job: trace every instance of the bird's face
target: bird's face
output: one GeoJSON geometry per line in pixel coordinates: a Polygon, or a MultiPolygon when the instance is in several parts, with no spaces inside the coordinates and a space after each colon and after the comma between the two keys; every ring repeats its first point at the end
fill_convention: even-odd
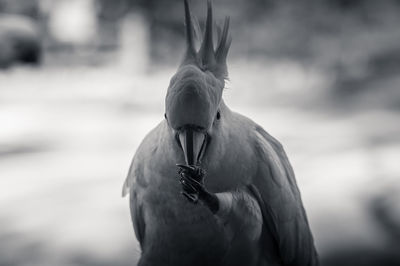
{"type": "Polygon", "coordinates": [[[179,68],[177,73],[172,78],[167,93],[165,102],[166,110],[165,114],[169,126],[172,130],[177,141],[183,151],[187,165],[197,165],[204,153],[210,133],[212,132],[212,127],[216,118],[221,100],[224,82],[216,78],[213,73],[207,71],[203,71],[196,66],[190,65],[186,65],[179,68]]]}
{"type": "Polygon", "coordinates": [[[214,120],[218,115],[218,109],[221,101],[225,78],[227,78],[227,72],[226,57],[232,40],[228,34],[229,24],[229,18],[226,18],[223,27],[217,27],[219,34],[216,48],[214,48],[213,33],[213,28],[215,24],[213,21],[211,0],[207,3],[207,18],[201,45],[199,51],[195,47],[195,36],[199,37],[194,28],[193,23],[194,19],[191,14],[188,1],[184,0],[185,14],[186,36],[186,52],[181,65],[178,69],[177,73],[172,77],[167,93],[165,102],[166,110],[165,115],[169,126],[172,130],[178,143],[182,148],[187,165],[198,165],[203,154],[207,146],[207,140],[212,130],[214,120]]]}

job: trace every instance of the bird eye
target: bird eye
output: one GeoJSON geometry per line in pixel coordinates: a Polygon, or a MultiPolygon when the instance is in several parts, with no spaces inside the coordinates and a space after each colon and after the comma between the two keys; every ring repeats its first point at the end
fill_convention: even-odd
{"type": "Polygon", "coordinates": [[[220,112],[221,111],[218,111],[216,116],[217,120],[220,120],[221,117],[220,112]]]}
{"type": "Polygon", "coordinates": [[[167,121],[168,120],[167,117],[166,113],[164,113],[164,117],[167,121]]]}

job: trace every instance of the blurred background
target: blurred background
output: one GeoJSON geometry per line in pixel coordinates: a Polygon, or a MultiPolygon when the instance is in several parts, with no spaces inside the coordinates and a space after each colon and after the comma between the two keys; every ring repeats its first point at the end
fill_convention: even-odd
{"type": "MultiPolygon", "coordinates": [[[[140,253],[131,224],[127,198],[121,198],[121,188],[134,152],[145,134],[163,119],[166,88],[182,57],[184,44],[183,5],[182,0],[0,0],[0,265],[134,265],[140,253]]],[[[229,60],[230,80],[224,93],[226,103],[233,109],[253,119],[282,142],[293,165],[323,265],[400,265],[400,0],[312,0],[290,1],[264,0],[214,0],[215,18],[222,22],[225,15],[231,16],[232,44],[229,60]]],[[[206,1],[192,1],[193,11],[202,23],[205,17],[206,1]]]]}

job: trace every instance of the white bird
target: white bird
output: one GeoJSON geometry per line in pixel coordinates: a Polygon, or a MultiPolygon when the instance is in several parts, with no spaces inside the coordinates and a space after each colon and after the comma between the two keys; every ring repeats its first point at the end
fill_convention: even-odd
{"type": "Polygon", "coordinates": [[[198,52],[195,47],[195,38],[194,19],[191,15],[187,0],[185,0],[185,18],[187,42],[187,49],[182,63],[170,82],[165,101],[165,119],[146,136],[136,152],[123,188],[123,196],[130,192],[130,206],[134,230],[142,251],[138,266],[169,265],[173,266],[202,265],[244,265],[249,266],[284,265],[318,265],[318,260],[313,239],[292,168],[280,143],[253,121],[229,109],[221,98],[227,76],[226,58],[231,42],[229,34],[229,18],[225,19],[224,27],[219,29],[218,43],[214,49],[212,7],[209,0],[204,36],[198,52]]]}

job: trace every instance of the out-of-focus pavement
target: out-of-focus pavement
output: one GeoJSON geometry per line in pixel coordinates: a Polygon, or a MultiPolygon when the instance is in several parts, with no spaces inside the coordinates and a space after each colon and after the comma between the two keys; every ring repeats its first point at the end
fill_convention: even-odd
{"type": "MultiPolygon", "coordinates": [[[[164,95],[173,69],[151,72],[134,72],[118,66],[53,68],[44,66],[40,69],[17,67],[0,74],[0,265],[133,265],[140,253],[131,225],[127,198],[121,198],[121,188],[135,149],[147,132],[163,119],[164,95]]],[[[316,71],[305,72],[296,65],[284,64],[273,67],[259,63],[233,62],[230,69],[231,80],[224,94],[225,100],[232,109],[249,116],[282,142],[294,167],[317,245],[322,257],[333,250],[361,247],[382,249],[388,241],[383,230],[370,214],[370,201],[392,191],[399,192],[400,156],[400,121],[398,112],[376,108],[354,112],[338,111],[331,107],[325,109],[321,89],[328,81],[316,71]]],[[[400,205],[392,200],[390,213],[400,222],[400,205]]]]}

